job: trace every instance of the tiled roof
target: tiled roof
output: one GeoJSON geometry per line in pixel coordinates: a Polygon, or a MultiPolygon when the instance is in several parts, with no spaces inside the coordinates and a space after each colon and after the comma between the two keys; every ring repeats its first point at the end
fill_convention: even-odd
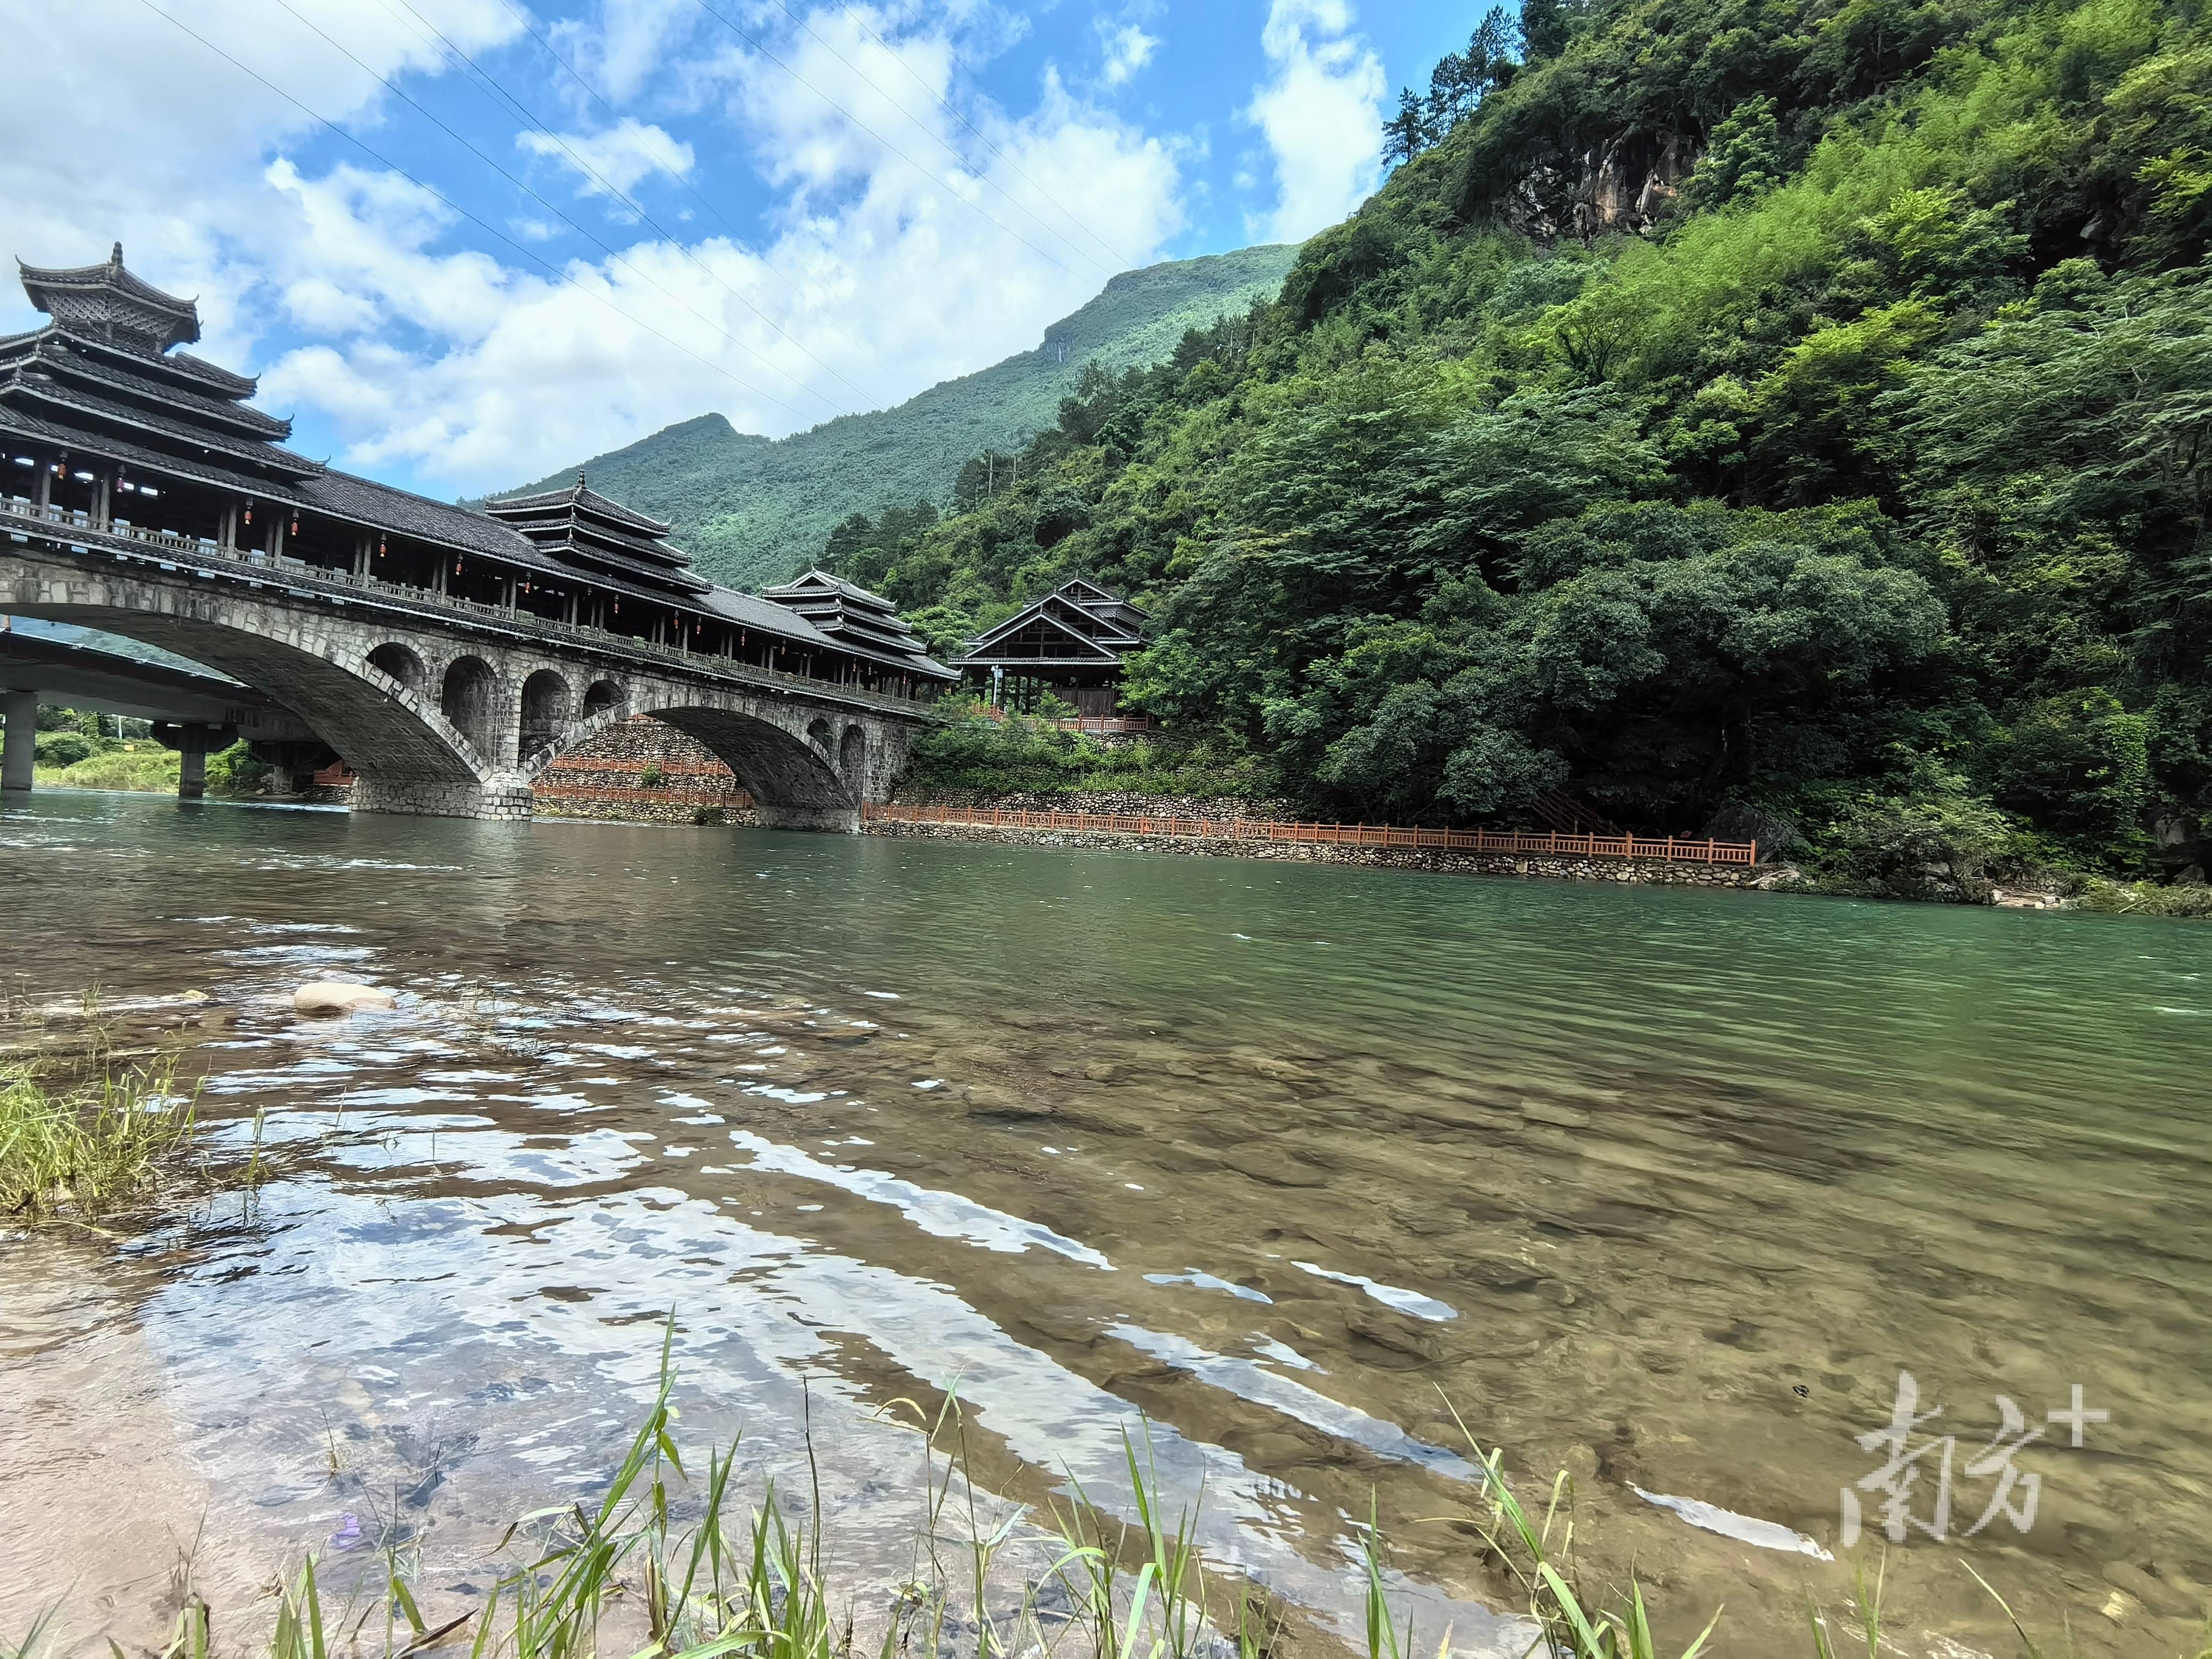
{"type": "Polygon", "coordinates": [[[580,476],[579,483],[567,489],[530,495],[495,497],[485,501],[486,510],[503,518],[512,512],[532,514],[542,512],[566,513],[572,508],[606,520],[610,523],[650,535],[665,535],[672,526],[627,507],[587,488],[580,476]]]}
{"type": "Polygon", "coordinates": [[[568,539],[556,541],[532,538],[532,544],[544,552],[576,568],[576,574],[589,575],[599,568],[629,574],[641,580],[686,592],[704,592],[714,585],[684,565],[673,568],[629,557],[593,544],[580,544],[568,539]]]}
{"type": "Polygon", "coordinates": [[[130,395],[155,399],[199,417],[224,423],[258,438],[281,439],[290,437],[292,422],[269,415],[234,398],[206,395],[179,387],[149,383],[149,378],[137,371],[144,361],[133,362],[128,370],[91,353],[68,349],[66,334],[58,330],[43,331],[34,355],[38,364],[130,395]]]}
{"type": "Polygon", "coordinates": [[[276,445],[161,414],[54,380],[36,367],[36,360],[25,360],[0,374],[0,401],[33,401],[96,422],[112,422],[191,447],[216,453],[248,465],[260,466],[297,479],[320,471],[320,465],[276,445]]]}
{"type": "Polygon", "coordinates": [[[199,326],[196,302],[165,293],[125,269],[119,241],[104,264],[73,268],[37,268],[18,262],[19,276],[32,304],[64,324],[74,323],[83,328],[122,331],[133,345],[152,354],[199,339],[199,326]]]}

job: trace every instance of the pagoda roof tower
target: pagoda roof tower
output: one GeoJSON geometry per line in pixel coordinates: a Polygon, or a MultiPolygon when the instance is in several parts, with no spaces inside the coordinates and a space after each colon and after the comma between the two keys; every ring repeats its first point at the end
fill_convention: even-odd
{"type": "Polygon", "coordinates": [[[104,264],[63,269],[33,267],[17,260],[21,280],[33,306],[65,328],[149,356],[157,356],[173,347],[197,342],[201,336],[196,301],[172,296],[126,270],[119,240],[104,264]]]}

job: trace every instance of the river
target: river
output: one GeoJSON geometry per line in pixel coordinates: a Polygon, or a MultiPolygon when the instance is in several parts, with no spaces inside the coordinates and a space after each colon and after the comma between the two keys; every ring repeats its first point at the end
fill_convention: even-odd
{"type": "Polygon", "coordinates": [[[2185,924],[921,841],[553,823],[507,826],[51,792],[0,808],[7,988],[21,1003],[96,987],[112,1008],[188,1009],[204,1115],[234,1152],[258,1113],[275,1178],[122,1237],[55,1227],[1,1242],[0,1639],[58,1595],[74,1630],[151,1631],[178,1541],[200,1536],[200,1582],[221,1607],[303,1553],[402,1540],[434,1589],[465,1595],[508,1519],[604,1479],[651,1392],[670,1310],[687,1443],[741,1436],[740,1484],[805,1486],[811,1437],[834,1562],[857,1585],[895,1583],[921,1514],[922,1462],[910,1415],[960,1399],[978,1482],[1019,1503],[1124,1500],[1124,1434],[1139,1437],[1177,1502],[1199,1493],[1208,1555],[1273,1587],[1318,1629],[1356,1611],[1355,1528],[1376,1517],[1420,1650],[1509,1648],[1466,1516],[1480,1512],[1463,1423],[1532,1492],[1571,1470],[1584,1568],[1600,1583],[1638,1575],[1681,1638],[1725,1602],[1723,1653],[1805,1653],[1804,1596],[1840,1607],[1853,1565],[1877,1565],[1887,1495],[1908,1479],[1906,1541],[1887,1547],[1887,1632],[1911,1655],[2012,1650],[1971,1563],[2034,1628],[2092,1654],[2181,1651],[2212,1568],[2208,1055],[2212,930],[2185,924]],[[396,1011],[317,1023],[291,1013],[291,988],[332,975],[399,990],[396,1011]],[[1912,1463],[1887,1457],[1903,1371],[1918,1389],[1912,1463]],[[1864,1517],[1855,1550],[1841,1535],[1847,1487],[1864,1517]]]}

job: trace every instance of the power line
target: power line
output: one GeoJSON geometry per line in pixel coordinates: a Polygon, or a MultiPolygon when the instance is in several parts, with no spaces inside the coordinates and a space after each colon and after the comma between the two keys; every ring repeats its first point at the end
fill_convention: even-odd
{"type": "MultiPolygon", "coordinates": [[[[939,134],[932,131],[915,117],[883,86],[817,33],[801,15],[793,10],[786,0],[775,0],[778,6],[797,26],[868,86],[880,95],[913,126],[951,156],[956,163],[965,168],[969,165],[969,160],[939,134]]],[[[1116,269],[1126,268],[1127,262],[1124,259],[1120,266],[1108,267],[1075,246],[1065,235],[1048,223],[1034,210],[1011,193],[984,173],[978,171],[975,176],[1027,216],[1043,230],[1078,258],[1085,260],[1111,276],[1116,269]]],[[[909,76],[928,90],[927,82],[923,82],[893,48],[862,23],[861,27],[896,60],[909,76]]],[[[938,101],[963,122],[996,154],[1012,166],[1011,160],[1007,158],[963,116],[941,97],[938,95],[938,101]]],[[[1098,245],[1105,249],[1110,257],[1120,258],[1112,249],[1102,241],[1098,245]]],[[[1033,180],[1028,180],[1033,188],[1043,193],[1033,180]]],[[[846,15],[855,15],[848,11],[846,15]]]]}
{"type": "MultiPolygon", "coordinates": [[[[894,46],[870,27],[861,13],[848,6],[842,15],[849,19],[854,26],[885,51],[908,77],[920,86],[943,108],[957,120],[990,151],[1041,196],[1058,205],[1067,219],[1116,262],[1115,270],[1127,270],[1134,265],[1134,260],[1100,237],[1079,215],[1068,209],[1028,173],[1013,158],[1002,149],[964,113],[918,74],[894,46]]],[[[790,8],[781,0],[777,0],[778,5],[790,15],[790,8]]],[[[947,42],[948,57],[951,53],[947,42]]]]}
{"type": "Polygon", "coordinates": [[[816,95],[923,177],[946,188],[952,198],[1067,275],[1074,275],[1066,264],[962,193],[951,185],[929,171],[791,67],[763,44],[702,0],[693,0],[696,5],[730,32],[816,95]]]}
{"type": "MultiPolygon", "coordinates": [[[[443,45],[450,54],[471,70],[532,130],[542,131],[578,168],[630,210],[698,270],[821,368],[865,400],[868,394],[822,359],[705,263],[648,214],[642,205],[604,175],[545,122],[420,12],[410,0],[398,0],[399,4],[443,45]]],[[[378,0],[390,15],[399,16],[385,0],[378,0]]],[[[647,150],[640,152],[663,167],[647,150]]]]}
{"type": "MultiPolygon", "coordinates": [[[[622,116],[562,53],[536,27],[533,17],[514,0],[501,0],[529,35],[562,68],[606,115],[619,124],[622,116]]],[[[741,246],[747,239],[696,185],[659,158],[648,155],[649,160],[691,195],[741,246]]],[[[895,373],[875,349],[827,315],[823,321],[848,343],[869,357],[887,374],[895,373]]],[[[805,304],[808,296],[763,255],[757,255],[761,269],[805,304]]]]}
{"type": "Polygon", "coordinates": [[[531,262],[641,329],[692,358],[745,391],[802,419],[799,411],[638,318],[588,287],[389,159],[161,8],[152,0],[140,0],[145,7],[358,149],[385,169],[402,178],[531,262]]]}
{"type": "MultiPolygon", "coordinates": [[[[295,9],[290,0],[276,0],[276,3],[515,187],[536,201],[602,251],[609,259],[721,335],[729,344],[757,359],[771,372],[782,376],[805,393],[841,413],[849,412],[842,404],[776,366],[756,349],[741,341],[637,268],[538,191],[511,173],[392,81],[372,68],[349,48],[295,9]]],[[[799,411],[775,400],[796,418],[805,418],[799,411]]]]}

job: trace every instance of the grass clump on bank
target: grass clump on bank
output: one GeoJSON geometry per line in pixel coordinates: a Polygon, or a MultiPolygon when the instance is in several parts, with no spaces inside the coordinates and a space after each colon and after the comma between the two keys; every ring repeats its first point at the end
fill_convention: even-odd
{"type": "Polygon", "coordinates": [[[2177,918],[2212,920],[2212,887],[2201,884],[2163,885],[2148,882],[2124,884],[2092,878],[2083,882],[2071,901],[2077,908],[2094,912],[2177,918]]]}
{"type": "Polygon", "coordinates": [[[179,1091],[176,1055],[155,1052],[126,1055],[118,1051],[94,995],[84,998],[82,1036],[58,1048],[41,1043],[18,1048],[12,1057],[0,1056],[0,1217],[37,1220],[66,1214],[87,1219],[129,1209],[152,1195],[167,1169],[181,1162],[193,1148],[197,1133],[197,1089],[179,1091]]]}
{"type": "MultiPolygon", "coordinates": [[[[179,786],[181,756],[149,739],[128,743],[88,739],[74,733],[51,734],[40,743],[33,780],[38,786],[174,793],[179,786]]],[[[209,794],[246,794],[259,791],[270,769],[253,759],[244,740],[206,757],[206,785],[209,794]]]]}
{"type": "MultiPolygon", "coordinates": [[[[506,1529],[489,1588],[462,1610],[428,1599],[404,1541],[387,1541],[342,1590],[312,1555],[274,1584],[274,1626],[264,1641],[229,1651],[261,1659],[327,1659],[335,1653],[405,1659],[434,1650],[494,1659],[1276,1659],[1307,1650],[1280,1602],[1248,1583],[1209,1582],[1199,1540],[1197,1504],[1171,1517],[1145,1438],[1123,1440],[1133,1510],[1121,1519],[1102,1512],[1077,1484],[1071,1506],[1051,1505],[1048,1525],[1022,1525],[1030,1510],[1015,1505],[994,1524],[979,1511],[958,1402],[950,1398],[926,1432],[927,1503],[910,1570],[862,1641],[853,1600],[827,1574],[819,1489],[805,1505],[781,1502],[773,1478],[747,1514],[732,1492],[737,1447],[711,1449],[696,1476],[674,1443],[672,1318],[663,1336],[659,1391],[602,1495],[530,1511],[506,1529]],[[1008,1558],[1020,1549],[1036,1567],[1009,1580],[1008,1558]]],[[[1641,1583],[1595,1591],[1577,1568],[1571,1477],[1557,1475],[1539,1512],[1516,1497],[1498,1451],[1474,1448],[1483,1474],[1473,1520],[1485,1566],[1518,1593],[1528,1659],[1697,1659],[1711,1652],[1720,1611],[1686,1647],[1662,1646],[1641,1583]]],[[[1391,1605],[1385,1539],[1374,1522],[1354,1527],[1363,1614],[1345,1650],[1357,1659],[1421,1659],[1449,1654],[1450,1632],[1419,1632],[1391,1605]]],[[[1808,1659],[1882,1652],[1882,1577],[1859,1574],[1839,1619],[1807,1594],[1808,1659]]],[[[179,1574],[181,1609],[162,1659],[209,1659],[214,1612],[192,1587],[189,1558],[179,1574]]],[[[0,1659],[63,1659],[57,1603],[16,1643],[0,1636],[0,1659]]],[[[2027,1659],[2042,1659],[2037,1645],[2002,1598],[1976,1575],[2019,1637],[2027,1659]]]]}

